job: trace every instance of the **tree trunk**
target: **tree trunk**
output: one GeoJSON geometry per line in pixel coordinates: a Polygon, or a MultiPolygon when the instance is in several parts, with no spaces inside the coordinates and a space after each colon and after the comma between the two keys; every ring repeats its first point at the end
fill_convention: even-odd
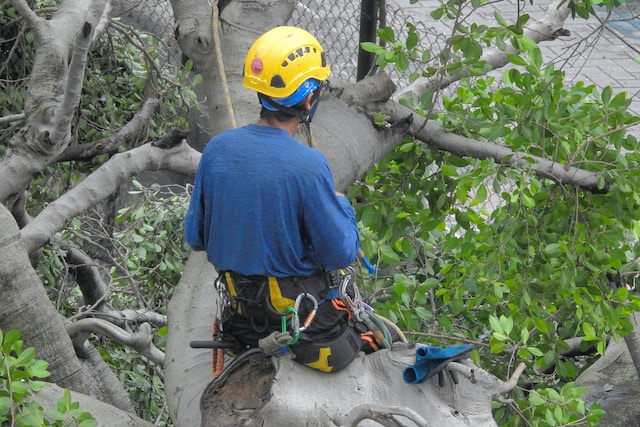
{"type": "Polygon", "coordinates": [[[3,331],[19,329],[26,346],[36,347],[38,351],[36,356],[49,362],[51,375],[50,380],[62,386],[84,393],[88,393],[88,388],[85,384],[81,365],[76,357],[71,341],[64,328],[62,316],[54,309],[26,253],[15,221],[4,205],[0,204],[0,253],[5,255],[0,267],[0,326],[3,331]]]}
{"type": "Polygon", "coordinates": [[[610,427],[640,427],[640,408],[637,403],[637,398],[640,394],[640,384],[636,367],[625,342],[621,340],[608,346],[603,356],[585,370],[576,380],[577,385],[586,387],[587,391],[583,397],[588,402],[599,402],[606,414],[600,421],[599,425],[610,427]]]}
{"type": "Polygon", "coordinates": [[[625,337],[625,342],[629,351],[631,359],[633,362],[636,369],[637,378],[640,382],[640,313],[636,312],[629,320],[634,327],[634,329],[629,335],[625,337]]]}
{"type": "Polygon", "coordinates": [[[491,411],[491,397],[506,390],[509,386],[467,361],[455,364],[455,382],[449,371],[445,372],[441,381],[437,375],[419,384],[405,384],[402,373],[405,368],[415,363],[415,348],[408,348],[406,344],[397,343],[392,350],[383,350],[367,355],[361,354],[346,369],[330,374],[322,373],[292,361],[289,354],[272,360],[274,367],[264,355],[256,354],[243,365],[235,369],[228,378],[213,381],[204,392],[201,405],[203,413],[202,427],[251,426],[314,426],[331,427],[353,425],[346,422],[356,408],[380,406],[379,412],[384,412],[385,408],[411,408],[422,420],[428,420],[426,425],[454,427],[496,427],[491,411]]]}
{"type": "Polygon", "coordinates": [[[31,346],[37,348],[37,357],[48,362],[51,375],[47,380],[79,392],[90,395],[128,411],[133,411],[133,407],[122,385],[94,348],[88,347],[82,355],[84,360],[77,357],[71,340],[64,327],[65,320],[55,309],[49,299],[41,282],[31,264],[23,244],[15,221],[4,205],[0,204],[0,253],[6,254],[0,266],[0,311],[0,328],[4,331],[19,329],[26,346],[31,346]]]}
{"type": "Polygon", "coordinates": [[[212,336],[212,327],[216,304],[215,290],[213,284],[217,274],[212,265],[208,263],[205,252],[193,252],[188,260],[182,277],[175,290],[168,307],[168,316],[169,330],[165,356],[165,390],[172,419],[176,426],[199,426],[201,421],[200,408],[200,396],[212,377],[212,366],[211,351],[189,348],[189,342],[193,340],[210,340],[212,336]]]}

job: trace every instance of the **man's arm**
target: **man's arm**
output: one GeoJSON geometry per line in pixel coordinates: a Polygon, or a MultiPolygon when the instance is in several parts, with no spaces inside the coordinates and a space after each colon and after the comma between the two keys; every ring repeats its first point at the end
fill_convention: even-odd
{"type": "Polygon", "coordinates": [[[193,250],[198,251],[205,250],[204,235],[204,205],[201,182],[198,174],[197,173],[188,209],[185,218],[184,230],[186,240],[193,250]]]}
{"type": "Polygon", "coordinates": [[[336,192],[333,187],[333,181],[327,166],[327,172],[323,175],[323,179],[318,181],[307,196],[304,211],[304,220],[311,242],[315,259],[326,269],[333,270],[346,267],[356,259],[360,245],[357,224],[354,211],[349,201],[343,193],[336,192]]]}

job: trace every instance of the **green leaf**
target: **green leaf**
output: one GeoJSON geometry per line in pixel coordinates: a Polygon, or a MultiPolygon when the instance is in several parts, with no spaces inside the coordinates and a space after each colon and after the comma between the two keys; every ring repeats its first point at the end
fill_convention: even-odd
{"type": "Polygon", "coordinates": [[[433,316],[431,311],[426,308],[421,306],[417,306],[416,308],[415,306],[415,312],[419,318],[425,321],[429,321],[432,320],[433,316]]]}
{"type": "Polygon", "coordinates": [[[535,326],[539,329],[541,333],[545,334],[549,334],[549,329],[548,325],[544,319],[537,317],[534,316],[533,319],[535,326]]]}
{"type": "Polygon", "coordinates": [[[92,418],[90,419],[85,419],[78,423],[78,427],[95,427],[98,425],[97,421],[92,418]]]}
{"type": "Polygon", "coordinates": [[[360,45],[363,50],[367,52],[373,53],[377,53],[381,50],[385,50],[375,43],[371,42],[362,42],[360,45]]]}
{"type": "Polygon", "coordinates": [[[28,385],[24,382],[20,381],[11,381],[11,386],[12,393],[20,395],[28,395],[29,391],[28,385]]]}
{"type": "Polygon", "coordinates": [[[521,199],[524,205],[529,208],[534,208],[536,204],[534,199],[526,194],[526,193],[522,192],[521,195],[520,193],[521,199]]]}
{"type": "Polygon", "coordinates": [[[6,353],[10,353],[10,351],[14,349],[13,345],[18,342],[20,337],[20,332],[17,330],[13,329],[6,333],[4,340],[2,344],[2,350],[6,353]]]}
{"type": "Polygon", "coordinates": [[[458,176],[458,172],[456,167],[446,164],[444,164],[440,166],[441,173],[442,172],[445,176],[449,176],[453,177],[458,176]]]}
{"type": "Polygon", "coordinates": [[[541,357],[545,354],[537,347],[528,346],[527,349],[530,353],[537,357],[541,357]]]}
{"type": "Polygon", "coordinates": [[[6,415],[10,413],[11,404],[11,400],[9,397],[5,396],[0,396],[0,424],[6,415]]]}
{"type": "Polygon", "coordinates": [[[58,400],[56,410],[63,414],[69,412],[71,403],[71,395],[69,389],[65,389],[61,398],[58,400]]]}
{"type": "Polygon", "coordinates": [[[508,26],[507,22],[505,20],[501,14],[496,10],[495,12],[494,10],[494,17],[496,20],[498,24],[504,27],[508,26]]]}
{"type": "Polygon", "coordinates": [[[408,34],[406,42],[406,46],[408,50],[414,49],[417,45],[419,41],[419,37],[417,33],[413,31],[408,34]]]}
{"type": "Polygon", "coordinates": [[[489,320],[491,328],[494,332],[498,332],[503,333],[504,331],[503,327],[500,321],[496,316],[492,315],[489,318],[489,320]]]}
{"type": "Polygon", "coordinates": [[[510,53],[511,54],[507,54],[507,59],[513,64],[519,66],[526,66],[527,64],[526,60],[523,58],[518,54],[514,54],[510,53]]]}
{"type": "Polygon", "coordinates": [[[505,341],[509,340],[509,337],[506,335],[500,332],[493,332],[492,336],[498,340],[499,341],[505,341]]]}
{"type": "Polygon", "coordinates": [[[23,350],[18,356],[15,362],[14,361],[15,366],[19,366],[21,367],[26,365],[33,360],[36,354],[36,351],[34,347],[29,347],[25,349],[23,349],[23,350]]]}
{"type": "Polygon", "coordinates": [[[547,405],[547,401],[536,391],[532,390],[529,395],[529,402],[534,406],[545,406],[547,405]]]}
{"type": "Polygon", "coordinates": [[[585,335],[585,338],[595,338],[596,336],[595,328],[590,323],[584,322],[582,324],[582,329],[585,335]]]}
{"type": "Polygon", "coordinates": [[[561,256],[563,252],[562,249],[562,245],[559,243],[551,243],[544,248],[544,251],[548,256],[555,257],[561,256]]]}
{"type": "Polygon", "coordinates": [[[408,69],[409,63],[407,56],[403,53],[398,53],[395,60],[396,68],[401,72],[405,71],[408,69]]]}
{"type": "Polygon", "coordinates": [[[384,246],[380,248],[380,252],[383,260],[385,263],[390,265],[400,261],[400,257],[398,255],[391,247],[387,246],[384,246]]]}
{"type": "Polygon", "coordinates": [[[395,38],[395,34],[392,28],[388,27],[384,27],[377,30],[377,33],[380,39],[387,42],[392,43],[396,42],[395,38]]]}

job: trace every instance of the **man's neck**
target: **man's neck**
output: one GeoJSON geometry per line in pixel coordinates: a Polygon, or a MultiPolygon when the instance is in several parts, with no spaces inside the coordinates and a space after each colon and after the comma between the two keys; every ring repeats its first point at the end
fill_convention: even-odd
{"type": "Polygon", "coordinates": [[[263,118],[261,118],[256,124],[260,126],[265,126],[277,128],[282,129],[286,131],[293,137],[294,137],[298,126],[300,122],[298,119],[294,119],[283,122],[276,120],[270,122],[263,118]]]}

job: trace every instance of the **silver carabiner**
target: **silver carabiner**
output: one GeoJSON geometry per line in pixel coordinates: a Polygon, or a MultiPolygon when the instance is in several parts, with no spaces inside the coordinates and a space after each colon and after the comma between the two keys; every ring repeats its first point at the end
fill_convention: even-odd
{"type": "Polygon", "coordinates": [[[294,304],[294,308],[298,313],[299,311],[300,304],[303,298],[309,299],[313,304],[313,308],[305,320],[303,326],[300,326],[298,317],[296,317],[295,322],[292,317],[291,323],[291,327],[294,332],[302,332],[308,328],[313,321],[317,312],[318,308],[318,303],[316,298],[312,295],[305,292],[298,295],[294,304]]]}

